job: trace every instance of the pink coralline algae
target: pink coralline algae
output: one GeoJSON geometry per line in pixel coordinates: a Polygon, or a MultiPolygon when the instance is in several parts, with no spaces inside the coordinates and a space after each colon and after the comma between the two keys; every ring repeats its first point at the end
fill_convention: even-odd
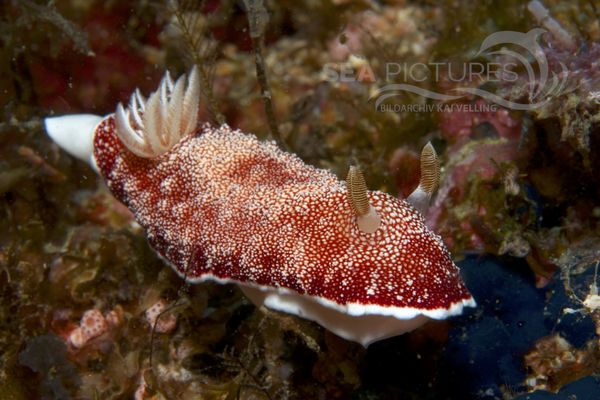
{"type": "Polygon", "coordinates": [[[260,141],[254,136],[227,127],[195,129],[196,108],[188,112],[193,91],[193,72],[186,90],[184,76],[174,84],[167,75],[158,91],[146,100],[136,92],[128,109],[119,106],[116,113],[103,119],[95,129],[93,144],[95,163],[113,194],[132,210],[154,249],[185,279],[192,282],[213,281],[238,284],[255,303],[314,320],[341,336],[365,344],[411,330],[433,317],[438,319],[461,313],[463,307],[475,305],[441,239],[427,228],[420,213],[406,202],[381,192],[367,192],[371,209],[381,220],[374,233],[362,232],[348,197],[347,185],[329,172],[307,165],[294,155],[282,151],[273,143],[260,141]]]}
{"type": "MultiPolygon", "coordinates": [[[[521,126],[520,121],[512,117],[507,109],[489,104],[479,98],[472,104],[474,109],[464,108],[455,110],[451,108],[440,113],[439,116],[439,123],[441,128],[442,136],[452,144],[458,143],[462,146],[466,142],[473,139],[473,132],[481,127],[489,126],[493,128],[494,135],[509,140],[519,139],[521,132],[521,126]]],[[[469,103],[462,103],[466,105],[469,103]]]]}

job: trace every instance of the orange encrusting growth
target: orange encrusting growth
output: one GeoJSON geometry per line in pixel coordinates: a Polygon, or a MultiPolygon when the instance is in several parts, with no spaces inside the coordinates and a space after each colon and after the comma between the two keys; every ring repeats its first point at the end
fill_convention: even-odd
{"type": "Polygon", "coordinates": [[[347,197],[346,185],[329,172],[305,164],[297,157],[279,150],[274,143],[258,141],[255,136],[231,130],[227,125],[216,129],[206,127],[194,135],[184,138],[169,151],[153,159],[140,158],[127,150],[116,136],[114,118],[110,115],[96,129],[94,141],[94,154],[98,166],[112,192],[135,213],[136,219],[146,230],[151,244],[183,276],[192,281],[212,279],[273,288],[284,288],[340,304],[373,305],[391,309],[412,308],[420,310],[449,309],[472,299],[439,236],[426,229],[420,214],[404,201],[380,192],[368,192],[369,202],[381,217],[381,224],[375,233],[365,234],[358,229],[355,216],[347,197]]]}

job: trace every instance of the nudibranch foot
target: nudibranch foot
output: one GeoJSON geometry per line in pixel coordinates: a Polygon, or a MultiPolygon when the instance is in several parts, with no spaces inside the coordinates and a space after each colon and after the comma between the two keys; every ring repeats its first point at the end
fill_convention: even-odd
{"type": "Polygon", "coordinates": [[[274,289],[259,288],[251,286],[241,285],[241,291],[258,307],[265,306],[270,309],[296,315],[316,322],[330,331],[344,339],[356,342],[366,347],[377,341],[403,334],[418,328],[431,319],[442,319],[461,314],[464,307],[476,307],[475,301],[471,298],[457,303],[448,309],[440,309],[424,311],[414,308],[388,308],[375,305],[366,306],[362,304],[348,304],[342,305],[323,298],[301,295],[293,291],[280,288],[274,289]]]}

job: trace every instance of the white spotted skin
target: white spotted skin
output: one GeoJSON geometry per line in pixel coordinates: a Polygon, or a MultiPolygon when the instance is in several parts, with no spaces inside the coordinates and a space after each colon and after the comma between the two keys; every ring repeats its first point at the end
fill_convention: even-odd
{"type": "Polygon", "coordinates": [[[462,312],[462,307],[475,305],[441,239],[426,227],[420,214],[407,203],[382,192],[369,192],[369,202],[381,217],[381,226],[372,234],[364,233],[357,227],[355,215],[347,199],[346,185],[329,172],[307,165],[296,156],[279,150],[274,143],[258,141],[255,136],[232,130],[225,125],[217,129],[207,127],[180,142],[167,152],[154,159],[141,159],[126,149],[115,135],[113,118],[109,115],[95,132],[95,158],[101,172],[113,193],[134,212],[137,220],[146,230],[150,242],[157,252],[171,263],[179,274],[193,282],[212,280],[235,283],[264,290],[280,290],[314,298],[327,307],[349,310],[352,315],[371,314],[400,316],[422,314],[436,319],[462,312]]]}

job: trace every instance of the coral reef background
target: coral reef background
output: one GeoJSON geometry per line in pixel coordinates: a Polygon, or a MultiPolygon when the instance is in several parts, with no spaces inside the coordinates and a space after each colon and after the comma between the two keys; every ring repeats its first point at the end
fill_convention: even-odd
{"type": "MultiPolygon", "coordinates": [[[[436,2],[336,0],[328,1],[74,1],[6,1],[0,5],[0,399],[196,399],[354,398],[509,399],[600,398],[600,301],[595,270],[600,256],[600,5],[593,1],[545,1],[548,14],[529,12],[532,2],[518,0],[469,2],[457,0],[436,2]],[[201,120],[227,124],[272,139],[307,162],[345,176],[350,161],[361,165],[370,187],[405,197],[418,184],[418,151],[431,139],[443,161],[442,184],[428,214],[428,223],[441,235],[456,259],[480,307],[452,321],[430,323],[418,331],[363,348],[332,335],[311,322],[253,307],[235,287],[212,284],[186,286],[149,248],[143,233],[125,208],[115,200],[90,168],[59,150],[42,131],[42,118],[65,113],[109,114],[137,88],[148,94],[167,68],[177,77],[196,63],[202,74],[201,120]],[[533,111],[455,109],[427,112],[381,112],[367,99],[384,83],[386,62],[459,64],[475,57],[481,43],[491,33],[506,30],[526,32],[539,26],[549,30],[539,40],[551,69],[566,66],[566,89],[533,111]],[[323,71],[327,63],[352,71],[353,80],[331,82],[323,71]]],[[[524,71],[517,70],[521,80],[492,89],[515,101],[528,101],[524,71]]],[[[428,104],[423,97],[401,96],[390,99],[391,105],[428,104]]],[[[427,82],[431,90],[447,89],[451,81],[427,82]]],[[[486,101],[473,97],[452,104],[485,105],[486,101]]],[[[478,88],[490,82],[469,82],[478,88]]]]}

